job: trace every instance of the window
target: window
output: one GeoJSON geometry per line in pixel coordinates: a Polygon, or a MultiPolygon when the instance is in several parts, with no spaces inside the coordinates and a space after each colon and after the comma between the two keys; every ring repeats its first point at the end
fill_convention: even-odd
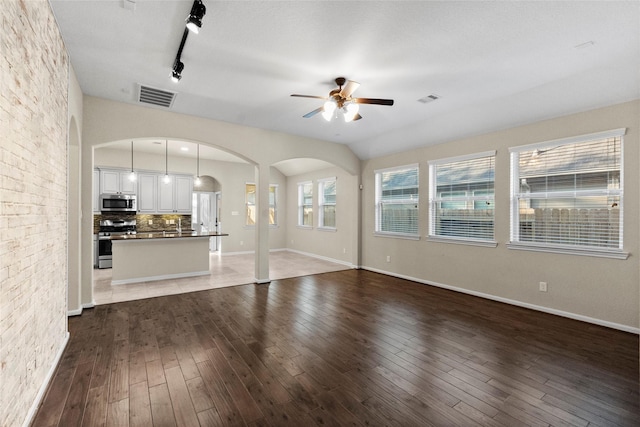
{"type": "Polygon", "coordinates": [[[312,227],[313,202],[312,195],[312,182],[304,182],[298,184],[298,226],[308,227],[312,227]]]}
{"type": "Polygon", "coordinates": [[[375,171],[376,195],[376,214],[375,233],[381,235],[393,235],[402,237],[419,238],[418,231],[418,189],[418,164],[375,171]]]}
{"type": "Polygon", "coordinates": [[[430,184],[429,196],[430,206],[429,240],[435,240],[443,239],[446,241],[496,246],[494,239],[494,181],[495,151],[438,160],[429,162],[430,184]]]}
{"type": "MultiPolygon", "coordinates": [[[[255,202],[256,200],[256,185],[252,183],[247,183],[246,186],[245,198],[246,202],[246,226],[255,226],[256,214],[255,202]]],[[[269,188],[269,225],[273,226],[277,225],[277,185],[272,184],[269,188]]]]}
{"type": "Polygon", "coordinates": [[[629,255],[623,252],[623,201],[622,142],[625,129],[618,130],[524,146],[511,149],[511,248],[611,257],[624,259],[629,255]]]}
{"type": "Polygon", "coordinates": [[[318,180],[318,227],[321,228],[336,229],[336,177],[318,180]]]}

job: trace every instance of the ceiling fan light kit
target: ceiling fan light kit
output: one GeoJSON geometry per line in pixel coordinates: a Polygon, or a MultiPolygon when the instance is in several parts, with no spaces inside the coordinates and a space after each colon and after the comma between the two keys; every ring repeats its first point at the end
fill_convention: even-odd
{"type": "Polygon", "coordinates": [[[189,33],[190,31],[198,34],[202,24],[202,19],[206,13],[206,8],[201,0],[194,0],[191,10],[186,20],[185,28],[183,34],[175,59],[171,75],[172,82],[178,83],[182,77],[182,72],[184,68],[184,64],[181,60],[181,55],[189,33]]]}
{"type": "Polygon", "coordinates": [[[341,114],[346,122],[356,121],[362,118],[359,112],[359,104],[371,104],[392,106],[394,102],[392,99],[366,98],[352,98],[351,95],[361,85],[357,82],[349,80],[343,77],[337,77],[335,81],[339,88],[331,90],[328,97],[309,95],[292,94],[291,97],[301,97],[327,100],[322,106],[304,115],[303,118],[309,118],[321,112],[324,119],[329,121],[341,114]]]}

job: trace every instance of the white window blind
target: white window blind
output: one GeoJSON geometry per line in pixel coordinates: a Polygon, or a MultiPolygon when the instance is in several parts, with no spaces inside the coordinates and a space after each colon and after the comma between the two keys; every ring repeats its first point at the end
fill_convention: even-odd
{"type": "Polygon", "coordinates": [[[313,191],[312,184],[309,180],[309,182],[303,182],[298,184],[298,226],[312,227],[313,202],[312,193],[313,191]]]}
{"type": "Polygon", "coordinates": [[[418,237],[418,222],[419,182],[418,165],[408,165],[401,167],[375,171],[376,189],[376,233],[413,237],[418,237]]]}
{"type": "Polygon", "coordinates": [[[462,157],[443,159],[429,162],[430,180],[430,213],[429,236],[462,241],[494,241],[494,188],[495,152],[485,152],[462,157]]]}
{"type": "MultiPolygon", "coordinates": [[[[255,201],[256,195],[256,185],[253,183],[247,183],[245,187],[246,217],[246,225],[251,226],[255,225],[256,213],[255,201]]],[[[277,208],[276,204],[277,200],[277,185],[270,185],[269,192],[269,225],[277,225],[277,208]]]]}
{"type": "Polygon", "coordinates": [[[540,247],[594,250],[602,252],[611,251],[621,251],[623,247],[623,208],[622,142],[625,129],[511,149],[511,209],[512,215],[511,242],[540,247]]]}
{"type": "Polygon", "coordinates": [[[318,226],[321,228],[325,228],[336,229],[336,177],[318,180],[318,226]]]}

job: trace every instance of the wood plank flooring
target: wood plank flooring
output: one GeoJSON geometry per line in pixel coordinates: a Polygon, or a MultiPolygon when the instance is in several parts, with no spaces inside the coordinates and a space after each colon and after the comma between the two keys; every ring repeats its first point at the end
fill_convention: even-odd
{"type": "Polygon", "coordinates": [[[361,270],[350,270],[275,281],[268,285],[245,285],[99,306],[69,319],[70,341],[34,421],[33,426],[507,426],[640,426],[638,336],[361,270]]]}

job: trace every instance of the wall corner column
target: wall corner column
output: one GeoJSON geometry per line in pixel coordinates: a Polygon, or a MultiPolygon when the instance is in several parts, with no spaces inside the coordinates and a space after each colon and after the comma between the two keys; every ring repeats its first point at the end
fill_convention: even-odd
{"type": "Polygon", "coordinates": [[[261,164],[256,167],[255,175],[256,187],[256,214],[255,237],[255,283],[262,284],[270,282],[269,275],[269,199],[270,165],[261,164]]]}

